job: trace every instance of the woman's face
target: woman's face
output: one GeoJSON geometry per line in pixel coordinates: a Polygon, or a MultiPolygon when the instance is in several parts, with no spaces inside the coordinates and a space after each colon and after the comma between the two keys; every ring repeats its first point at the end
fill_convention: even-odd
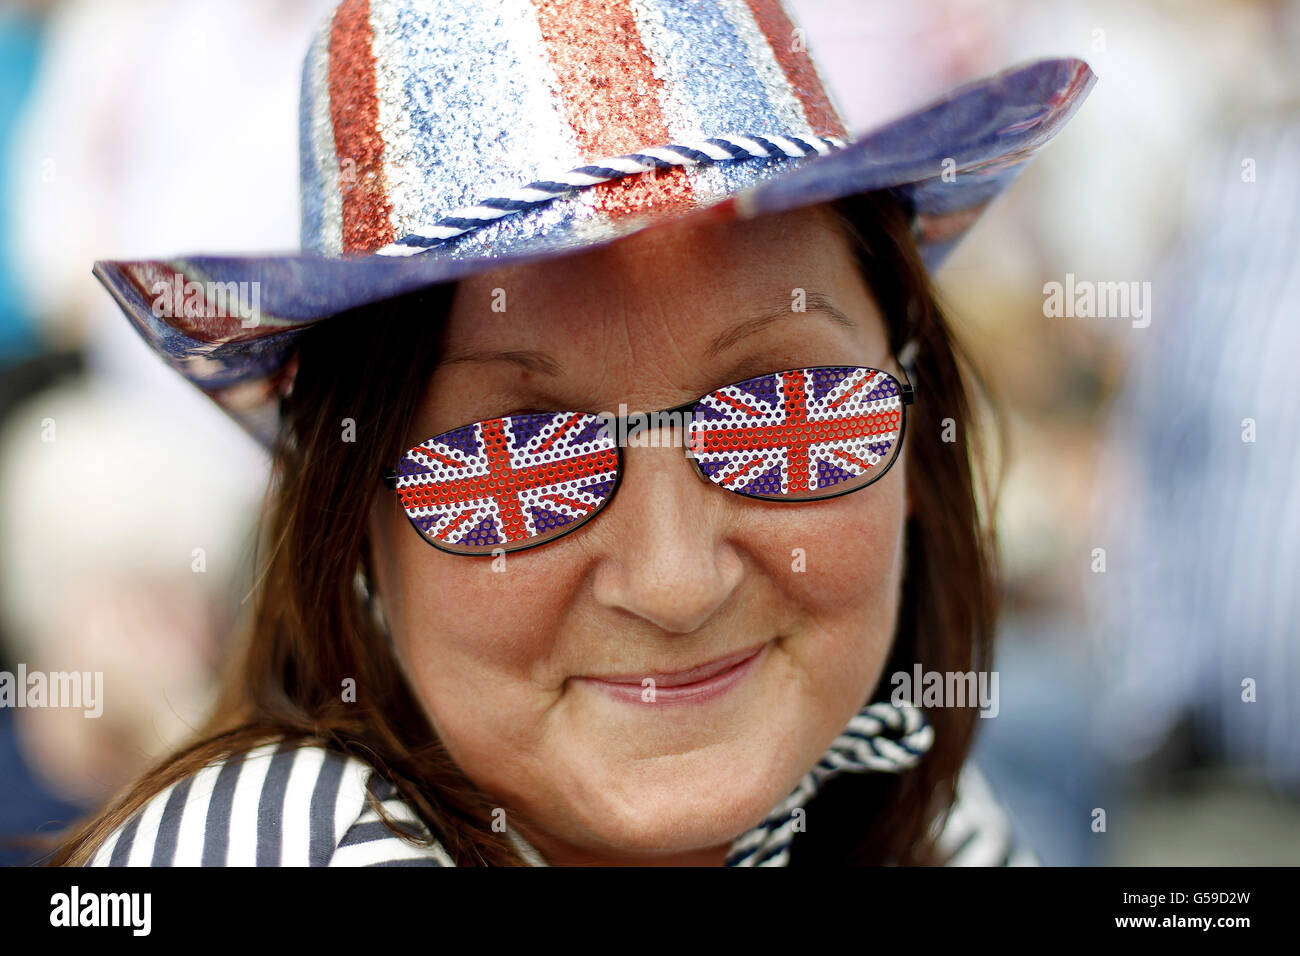
{"type": "MultiPolygon", "coordinates": [[[[401,666],[444,743],[467,776],[515,814],[507,820],[554,864],[612,863],[721,864],[729,845],[786,797],[863,704],[879,678],[892,639],[900,590],[906,505],[904,457],[866,490],[813,503],[766,502],[730,494],[698,477],[679,443],[626,448],[623,480],[612,502],[586,526],[545,545],[496,559],[448,554],[429,546],[405,518],[396,494],[379,494],[371,516],[374,569],[401,666]],[[663,677],[757,650],[722,694],[673,697],[663,677]],[[641,699],[641,677],[656,677],[660,686],[653,702],[641,699]],[[629,682],[638,693],[620,695],[599,677],[629,682]]],[[[822,206],[743,223],[687,221],[640,233],[581,255],[483,273],[459,284],[445,333],[444,360],[432,376],[404,448],[465,423],[522,410],[654,411],[762,373],[813,365],[865,365],[895,372],[882,318],[855,265],[851,246],[822,206]],[[807,311],[791,311],[802,289],[807,311]]]]}

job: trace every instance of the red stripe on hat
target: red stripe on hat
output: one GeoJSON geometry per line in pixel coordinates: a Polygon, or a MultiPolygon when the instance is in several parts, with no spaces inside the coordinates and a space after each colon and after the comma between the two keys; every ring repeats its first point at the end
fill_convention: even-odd
{"type": "Polygon", "coordinates": [[[384,143],[378,128],[378,112],[369,0],[344,0],[335,11],[329,43],[329,95],[336,154],[339,164],[342,199],[342,247],[344,252],[371,251],[392,242],[394,238],[390,216],[392,209],[387,193],[383,164],[384,143]]]}
{"type": "Polygon", "coordinates": [[[807,122],[818,135],[845,138],[847,134],[844,125],[832,105],[806,49],[796,49],[794,41],[796,27],[787,14],[780,0],[747,0],[747,5],[764,35],[788,81],[799,99],[807,122]]]}
{"type": "MultiPolygon", "coordinates": [[[[656,75],[651,55],[642,43],[637,21],[627,0],[534,0],[540,28],[559,84],[561,100],[580,149],[588,160],[630,153],[643,148],[670,143],[670,135],[661,106],[662,83],[656,75]]],[[[679,169],[632,177],[592,187],[599,206],[614,218],[653,207],[689,207],[695,194],[685,170],[679,169]]]]}

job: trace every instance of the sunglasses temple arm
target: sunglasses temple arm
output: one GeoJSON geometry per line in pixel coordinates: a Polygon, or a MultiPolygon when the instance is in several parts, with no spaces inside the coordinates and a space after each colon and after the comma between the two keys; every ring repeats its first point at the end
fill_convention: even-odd
{"type": "Polygon", "coordinates": [[[905,381],[901,383],[902,387],[902,401],[908,405],[913,404],[915,392],[913,382],[916,377],[915,357],[919,349],[919,344],[916,339],[909,339],[900,350],[898,357],[898,362],[905,374],[905,381]]]}

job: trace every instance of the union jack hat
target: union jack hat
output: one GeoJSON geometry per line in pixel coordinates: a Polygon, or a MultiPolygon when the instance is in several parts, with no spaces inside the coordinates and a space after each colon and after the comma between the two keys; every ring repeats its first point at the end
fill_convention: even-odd
{"type": "Polygon", "coordinates": [[[991,201],[1075,112],[1096,80],[1088,65],[1077,59],[1040,60],[961,87],[933,104],[861,136],[850,136],[782,0],[343,0],[317,32],[306,55],[300,92],[302,251],[283,255],[195,256],[96,263],[93,270],[152,349],[269,447],[279,426],[279,400],[293,385],[295,339],[304,328],[344,311],[511,263],[596,246],[695,211],[741,220],[881,189],[891,189],[910,208],[923,259],[934,270],[991,201]]]}

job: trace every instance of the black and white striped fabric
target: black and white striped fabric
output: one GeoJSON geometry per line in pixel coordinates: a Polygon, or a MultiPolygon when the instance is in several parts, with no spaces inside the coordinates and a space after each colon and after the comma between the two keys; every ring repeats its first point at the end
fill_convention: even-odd
{"type": "MultiPolygon", "coordinates": [[[[100,845],[89,866],[455,866],[440,844],[415,845],[395,835],[380,818],[376,804],[406,833],[424,838],[428,833],[410,806],[365,762],[312,745],[270,744],[216,763],[162,791],[100,845]]],[[[940,837],[939,847],[949,866],[1037,865],[1037,859],[1015,838],[1010,820],[973,764],[968,763],[960,777],[958,798],[940,837]]],[[[793,834],[784,825],[792,810],[837,772],[868,769],[833,746],[799,789],[760,825],[735,841],[727,866],[785,866],[793,834]]],[[[887,763],[915,761],[903,732],[904,746],[856,737],[861,763],[888,772],[887,763]]],[[[508,833],[524,860],[534,866],[547,866],[540,854],[517,834],[508,833]]]]}
{"type": "Polygon", "coordinates": [[[788,862],[791,843],[802,817],[795,812],[804,807],[828,780],[843,772],[899,773],[914,766],[933,744],[933,731],[920,708],[883,702],[867,704],[836,738],[816,765],[804,776],[791,794],[773,809],[760,824],[733,842],[726,861],[727,866],[785,866],[788,862]]]}
{"type": "Polygon", "coordinates": [[[91,861],[91,866],[300,866],[455,865],[440,847],[413,847],[386,828],[368,795],[373,793],[390,817],[414,834],[426,832],[413,811],[365,762],[316,746],[273,743],[211,765],[159,793],[102,844],[91,861]]]}

